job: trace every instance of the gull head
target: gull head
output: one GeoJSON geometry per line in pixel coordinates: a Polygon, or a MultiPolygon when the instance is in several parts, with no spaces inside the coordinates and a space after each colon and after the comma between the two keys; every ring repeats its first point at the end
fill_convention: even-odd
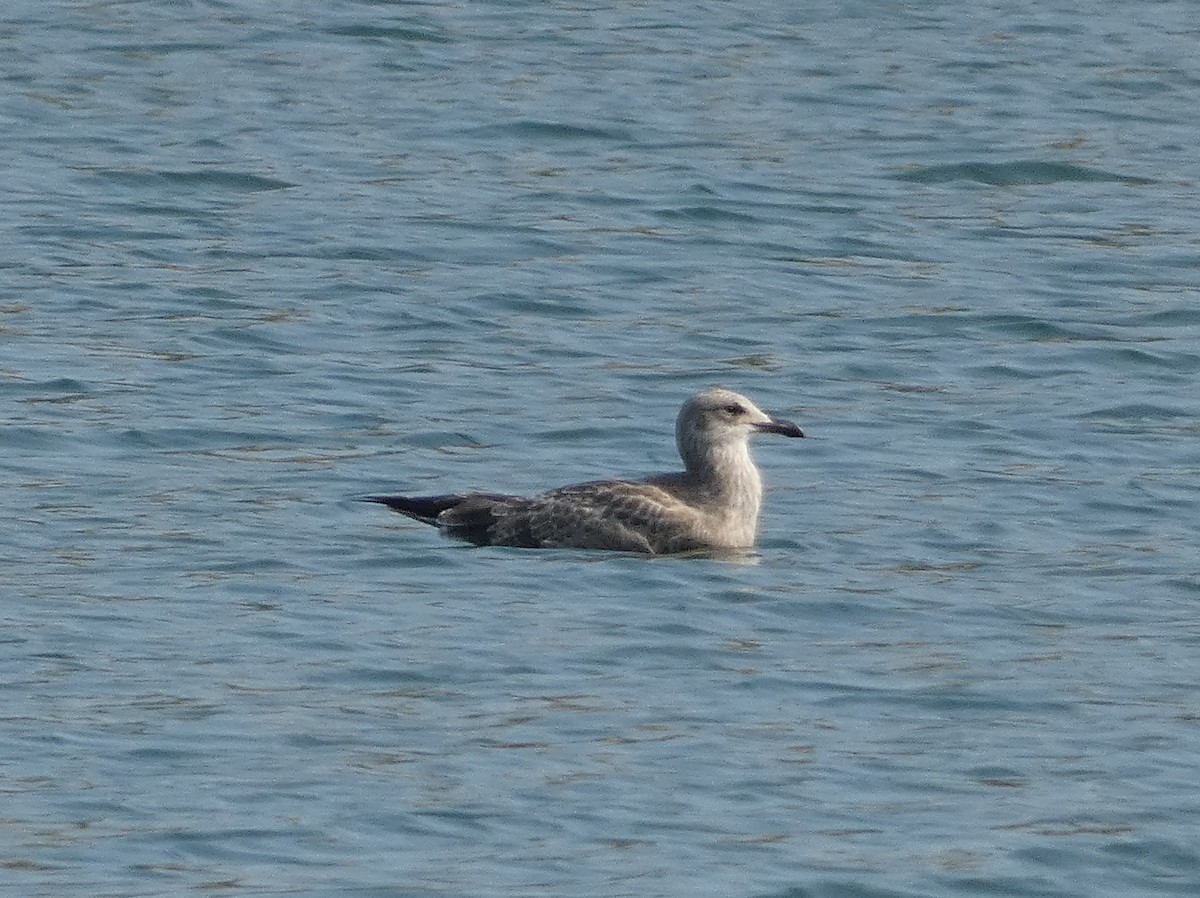
{"type": "Polygon", "coordinates": [[[679,414],[676,425],[677,447],[689,471],[701,466],[714,455],[745,447],[750,436],[758,432],[773,433],[790,437],[804,437],[802,430],[792,422],[772,417],[742,395],[726,389],[713,387],[696,394],[685,403],[679,414]]]}

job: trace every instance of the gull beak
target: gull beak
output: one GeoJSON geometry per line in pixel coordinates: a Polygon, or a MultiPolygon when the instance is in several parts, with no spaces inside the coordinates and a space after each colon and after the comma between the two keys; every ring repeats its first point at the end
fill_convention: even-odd
{"type": "Polygon", "coordinates": [[[752,426],[759,432],[771,433],[794,438],[802,438],[806,436],[801,429],[794,423],[786,420],[772,418],[765,422],[756,423],[752,426]]]}

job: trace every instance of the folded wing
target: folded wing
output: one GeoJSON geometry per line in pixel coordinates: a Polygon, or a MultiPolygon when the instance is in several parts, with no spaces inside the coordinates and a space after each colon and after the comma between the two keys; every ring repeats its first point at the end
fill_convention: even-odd
{"type": "Polygon", "coordinates": [[[657,554],[680,552],[703,547],[700,516],[697,511],[659,487],[644,483],[609,481],[566,487],[498,510],[492,533],[497,544],[539,547],[563,547],[609,549],[657,554]]]}
{"type": "Polygon", "coordinates": [[[499,545],[529,548],[587,548],[662,554],[690,551],[710,545],[705,538],[702,516],[698,511],[664,488],[646,482],[604,481],[567,487],[531,498],[483,493],[430,496],[369,496],[366,501],[378,502],[406,516],[443,529],[448,535],[480,545],[499,545]]]}

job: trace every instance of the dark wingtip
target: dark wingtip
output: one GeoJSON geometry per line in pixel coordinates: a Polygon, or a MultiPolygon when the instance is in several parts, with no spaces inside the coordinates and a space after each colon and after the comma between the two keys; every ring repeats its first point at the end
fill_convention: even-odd
{"type": "Polygon", "coordinates": [[[392,510],[425,523],[436,524],[438,515],[462,501],[463,497],[456,495],[425,496],[383,495],[362,496],[361,501],[383,504],[392,510]]]}
{"type": "Polygon", "coordinates": [[[394,510],[402,510],[407,507],[409,501],[409,497],[401,496],[375,495],[366,495],[357,497],[357,501],[384,505],[394,510]]]}
{"type": "Polygon", "coordinates": [[[411,497],[395,495],[366,495],[358,497],[358,501],[380,504],[398,510],[407,508],[412,500],[411,497]]]}

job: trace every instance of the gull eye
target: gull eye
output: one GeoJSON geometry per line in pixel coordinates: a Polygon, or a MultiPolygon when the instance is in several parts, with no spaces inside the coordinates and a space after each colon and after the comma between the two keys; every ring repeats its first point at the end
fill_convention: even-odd
{"type": "Polygon", "coordinates": [[[732,416],[737,416],[745,413],[745,409],[741,406],[737,404],[728,404],[723,407],[722,411],[732,416]]]}

